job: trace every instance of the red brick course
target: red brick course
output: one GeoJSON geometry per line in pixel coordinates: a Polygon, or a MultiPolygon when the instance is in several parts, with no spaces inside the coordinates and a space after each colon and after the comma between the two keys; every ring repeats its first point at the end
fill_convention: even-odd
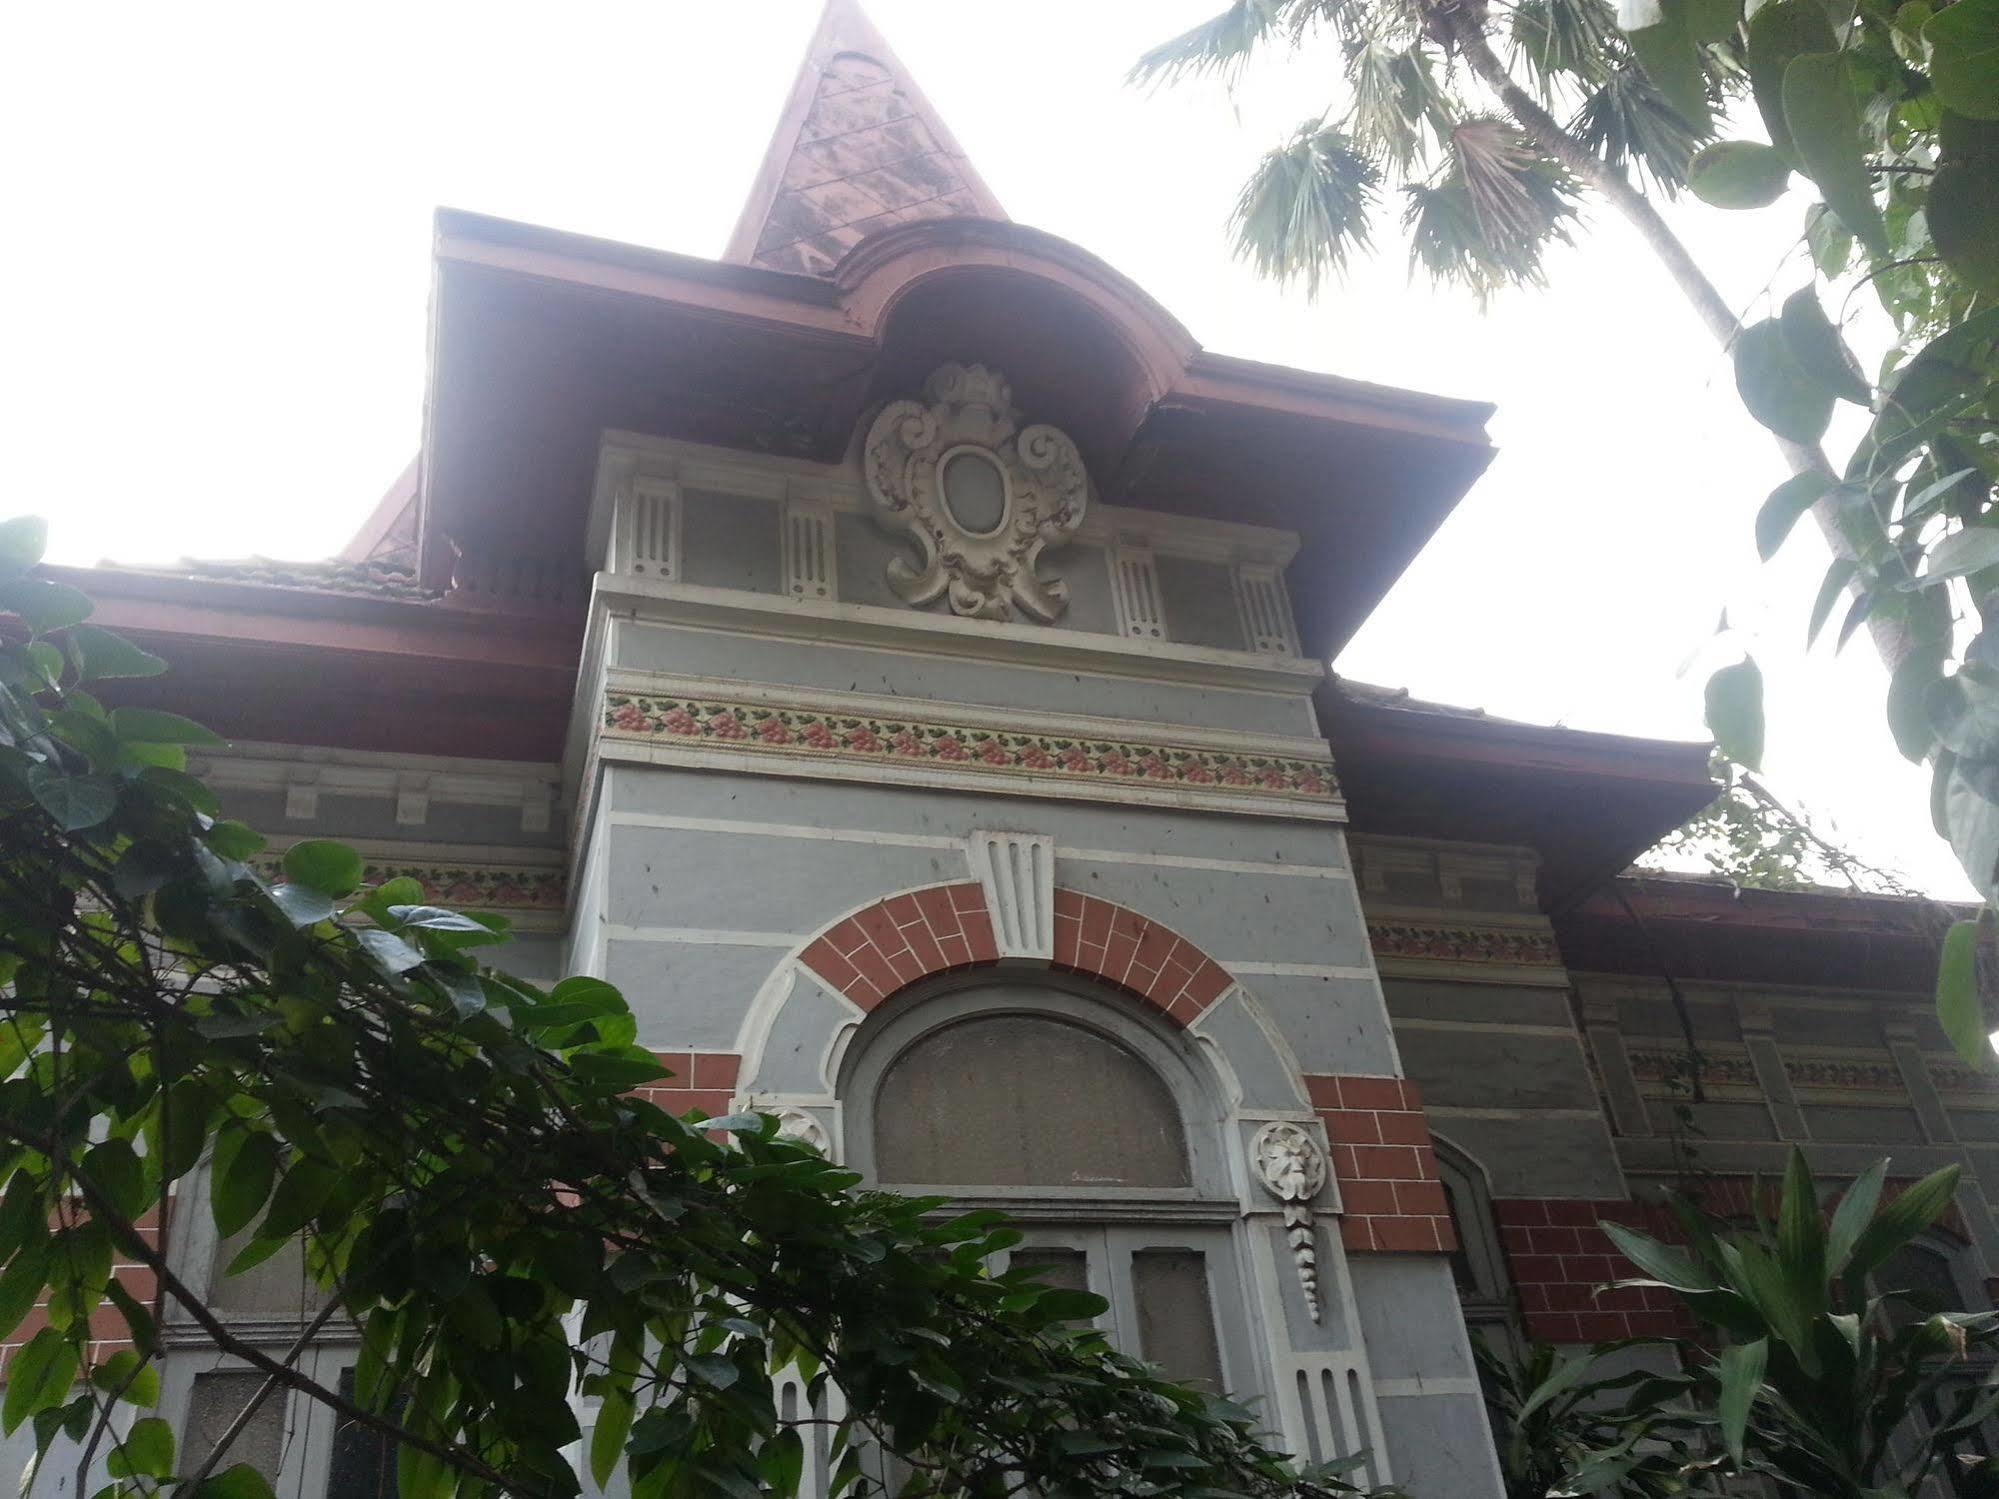
{"type": "Polygon", "coordinates": [[[638,1094],[678,1117],[697,1107],[706,1115],[717,1116],[731,1112],[733,1095],[740,1069],[741,1057],[733,1053],[693,1053],[683,1052],[656,1052],[659,1062],[674,1075],[656,1084],[636,1090],[638,1094]]]}
{"type": "MultiPolygon", "coordinates": [[[[1612,1281],[1641,1277],[1642,1273],[1617,1251],[1601,1223],[1624,1225],[1666,1242],[1685,1242],[1678,1220],[1665,1203],[1612,1199],[1495,1199],[1493,1209],[1527,1334],[1541,1342],[1574,1343],[1642,1336],[1690,1336],[1695,1329],[1674,1294],[1658,1289],[1600,1290],[1612,1281]]],[[[1775,1215],[1782,1184],[1762,1179],[1762,1202],[1757,1202],[1757,1181],[1748,1177],[1716,1177],[1703,1180],[1700,1194],[1704,1210],[1720,1219],[1749,1220],[1759,1208],[1767,1218],[1775,1215]]],[[[1940,1228],[1966,1239],[1962,1218],[1954,1203],[1939,1220],[1940,1228]]],[[[1884,1184],[1883,1201],[1890,1201],[1912,1182],[1908,1179],[1892,1179],[1884,1184]]]]}
{"type": "MultiPolygon", "coordinates": [[[[982,887],[972,881],[896,895],[847,917],[820,935],[799,955],[804,966],[866,1010],[918,978],[997,962],[999,952],[982,887]]],[[[1113,903],[1073,890],[1054,892],[1053,968],[1107,981],[1134,994],[1180,1025],[1188,1024],[1230,987],[1232,980],[1219,964],[1167,927],[1113,903]]]]}
{"type": "Polygon", "coordinates": [[[1617,1252],[1600,1222],[1616,1222],[1662,1238],[1673,1237],[1671,1217],[1662,1206],[1625,1200],[1497,1199],[1492,1205],[1527,1334],[1537,1341],[1560,1343],[1594,1342],[1641,1336],[1685,1336],[1693,1329],[1671,1292],[1649,1288],[1601,1289],[1613,1280],[1637,1277],[1641,1272],[1617,1252]]]}
{"type": "MultiPolygon", "coordinates": [[[[117,1351],[131,1347],[124,1318],[107,1300],[94,1310],[89,1319],[92,1337],[87,1356],[92,1365],[100,1363],[117,1351]]],[[[157,1277],[151,1269],[132,1262],[121,1253],[114,1260],[113,1275],[126,1291],[142,1305],[154,1308],[158,1296],[157,1277]]],[[[5,1384],[7,1370],[16,1352],[47,1325],[47,1303],[44,1299],[28,1312],[18,1327],[5,1334],[6,1341],[0,1344],[0,1386],[5,1384]]],[[[158,1213],[149,1213],[135,1225],[149,1246],[159,1247],[158,1213]]]]}
{"type": "Polygon", "coordinates": [[[1304,1077],[1309,1099],[1326,1128],[1342,1202],[1341,1232],[1347,1251],[1354,1253],[1432,1253],[1453,1251],[1457,1244],[1416,1085],[1400,1078],[1317,1074],[1304,1077]]]}

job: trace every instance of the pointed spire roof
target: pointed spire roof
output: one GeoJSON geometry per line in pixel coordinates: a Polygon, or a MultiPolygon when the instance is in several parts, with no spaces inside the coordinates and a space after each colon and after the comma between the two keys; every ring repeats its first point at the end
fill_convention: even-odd
{"type": "Polygon", "coordinates": [[[1008,217],[942,121],[854,0],[828,0],[785,110],[723,258],[776,270],[828,275],[850,247],[876,230],[912,220],[941,217],[1008,217]]]}

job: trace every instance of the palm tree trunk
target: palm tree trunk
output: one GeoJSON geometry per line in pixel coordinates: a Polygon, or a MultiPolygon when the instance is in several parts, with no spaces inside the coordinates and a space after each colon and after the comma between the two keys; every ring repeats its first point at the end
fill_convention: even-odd
{"type": "MultiPolygon", "coordinates": [[[[1515,121],[1541,148],[1615,207],[1646,242],[1717,342],[1727,351],[1744,330],[1739,319],[1650,201],[1619,172],[1588,150],[1514,80],[1493,50],[1483,28],[1482,8],[1459,7],[1448,12],[1451,40],[1472,71],[1498,96],[1515,121]]],[[[1869,633],[1890,673],[1910,654],[1914,643],[1901,622],[1870,616],[1869,633]]],[[[1814,472],[1837,478],[1819,444],[1803,444],[1772,434],[1793,475],[1814,472]]],[[[1837,501],[1829,495],[1813,506],[1813,516],[1835,556],[1851,559],[1855,552],[1839,514],[1837,501]]]]}

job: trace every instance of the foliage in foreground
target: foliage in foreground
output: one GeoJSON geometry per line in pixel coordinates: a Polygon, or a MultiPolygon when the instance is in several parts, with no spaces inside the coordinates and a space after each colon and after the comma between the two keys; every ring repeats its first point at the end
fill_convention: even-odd
{"type": "Polygon", "coordinates": [[[407,878],[363,889],[361,858],[329,840],[293,845],[275,881],[250,862],[263,845],[186,772],[186,751],[215,737],[173,713],[100,703],[101,682],[162,672],[160,660],[88,622],[84,595],[34,574],[43,528],[22,520],[0,526],[0,1298],[0,1338],[45,1298],[48,1321],[11,1360],[0,1428],[31,1423],[44,1458],[60,1432],[83,1444],[74,1491],[100,1454],[114,1479],[100,1494],[197,1493],[211,1499],[268,1499],[269,1487],[248,1465],[213,1472],[177,1459],[174,1431],[158,1415],[160,1324],[111,1274],[114,1257],[157,1273],[162,1314],[193,1324],[282,1389],[398,1440],[401,1496],[576,1494],[574,1389],[602,1402],[585,1463],[599,1483],[622,1465],[639,1499],[796,1492],[805,1458],[799,1430],[778,1421],[773,1380],[787,1370],[852,1411],[830,1433],[839,1490],[858,1492],[867,1441],[901,1455],[908,1495],[1322,1493],[1261,1444],[1248,1410],[1173,1384],[1074,1323],[1102,1312],[1102,1299],[984,1268],[1018,1236],[986,1212],[943,1220],[940,1202],[876,1193],[757,1114],[684,1122],[631,1092],[665,1077],[615,989],[585,977],[544,989],[479,963],[506,923],[431,906],[407,878]],[[330,1296],[312,1331],[335,1321],[360,1339],[353,1399],[234,1332],[137,1227],[167,1210],[212,1213],[219,1235],[248,1233],[233,1272],[306,1240],[308,1273],[330,1296]],[[91,1365],[91,1319],[108,1308],[135,1346],[91,1365]],[[175,1190],[212,1162],[210,1202],[175,1190]]]}
{"type": "MultiPolygon", "coordinates": [[[[1572,240],[1579,196],[1595,192],[1632,222],[1710,332],[1728,347],[1744,405],[1777,438],[1794,473],[1755,514],[1754,543],[1767,560],[1809,510],[1837,553],[1809,611],[1812,641],[1839,615],[1840,646],[1865,624],[1891,671],[1886,718],[1904,755],[1933,766],[1932,819],[1989,905],[1999,894],[1999,631],[1988,630],[1999,594],[1999,76],[1999,0],[1637,0],[1618,11],[1606,0],[1237,0],[1211,21],[1146,53],[1140,74],[1237,70],[1253,53],[1329,33],[1341,73],[1339,102],[1267,156],[1238,201],[1237,248],[1265,274],[1316,284],[1369,244],[1389,184],[1398,186],[1415,265],[1486,296],[1501,286],[1542,284],[1549,247],[1572,240]],[[1796,178],[1815,194],[1764,315],[1744,326],[1649,200],[1686,188],[1718,208],[1775,211],[1796,178]],[[1860,298],[1884,314],[1892,343],[1876,369],[1862,369],[1843,333],[1860,298]],[[1842,402],[1868,419],[1844,461],[1829,461],[1820,447],[1842,402]]],[[[1757,770],[1764,747],[1762,674],[1753,658],[1727,664],[1707,684],[1708,725],[1732,760],[1757,770]]],[[[1967,923],[1946,950],[1938,997],[1945,1028],[1970,1063],[1991,1052],[1972,957],[1979,931],[1967,923]]]]}
{"type": "Polygon", "coordinates": [[[1684,1200],[1674,1204],[1685,1242],[1671,1245],[1617,1224],[1602,1225],[1645,1278],[1622,1284],[1665,1287],[1676,1294],[1698,1330],[1696,1338],[1635,1340],[1567,1359],[1541,1348],[1513,1367],[1488,1358],[1495,1423],[1514,1435],[1500,1446],[1511,1499],[1559,1493],[1653,1498],[1668,1494],[1720,1494],[1751,1477],[1780,1499],[1907,1499],[1951,1466],[1957,1493],[1973,1499],[1999,1496],[1999,1460],[1981,1455],[1978,1434],[1999,1412],[1999,1376],[1989,1358],[1999,1347],[1999,1312],[1958,1313],[1923,1305],[1920,1295],[1878,1284],[1894,1256],[1948,1211],[1960,1170],[1946,1167],[1883,1203],[1886,1161],[1878,1162],[1846,1188],[1829,1212],[1822,1208],[1802,1154],[1794,1151],[1773,1220],[1733,1227],[1684,1200]],[[1633,1353],[1648,1353],[1646,1370],[1629,1370],[1633,1353]]]}

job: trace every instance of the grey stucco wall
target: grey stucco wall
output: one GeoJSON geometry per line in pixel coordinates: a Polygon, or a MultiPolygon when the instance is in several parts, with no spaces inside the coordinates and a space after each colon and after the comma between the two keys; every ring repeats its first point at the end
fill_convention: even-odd
{"type": "Polygon", "coordinates": [[[742,636],[656,624],[631,624],[620,630],[617,666],[646,671],[910,698],[910,716],[922,718],[928,705],[1014,706],[1170,725],[1296,736],[1316,734],[1308,701],[1300,695],[1192,686],[1035,666],[1007,666],[909,652],[742,636]]]}
{"type": "Polygon", "coordinates": [[[1394,1055],[1339,834],[1330,826],[1144,808],[1104,807],[866,785],[615,765],[605,772],[605,792],[579,886],[589,897],[576,913],[579,926],[594,923],[605,945],[605,976],[625,989],[640,1017],[642,1042],[727,1050],[760,987],[789,950],[856,907],[911,887],[973,878],[963,843],[976,828],[1048,832],[1057,839],[1056,882],[1127,906],[1171,927],[1229,967],[1274,1019],[1307,1071],[1393,1072],[1394,1055]]]}
{"type": "Polygon", "coordinates": [[[1483,1405],[1477,1393],[1468,1335],[1458,1309],[1448,1263],[1433,1257],[1380,1256],[1351,1261],[1355,1295],[1370,1359],[1384,1434],[1396,1484],[1422,1499],[1437,1496],[1498,1496],[1502,1487],[1483,1405]]]}
{"type": "Polygon", "coordinates": [[[1562,989],[1390,977],[1382,981],[1404,1067],[1420,1088],[1434,1130],[1452,1140],[1488,1172],[1493,1194],[1502,1197],[1603,1197],[1623,1195],[1624,1185],[1617,1152],[1562,989]]]}

